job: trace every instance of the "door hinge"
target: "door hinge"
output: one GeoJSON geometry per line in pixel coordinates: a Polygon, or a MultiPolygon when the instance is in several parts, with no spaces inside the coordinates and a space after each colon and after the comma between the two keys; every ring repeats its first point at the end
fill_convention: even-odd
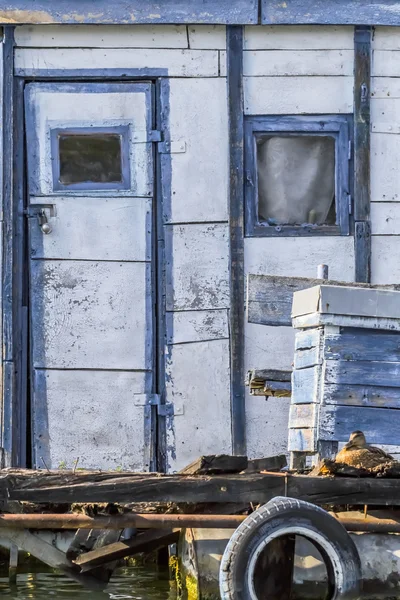
{"type": "Polygon", "coordinates": [[[184,409],[183,404],[179,406],[175,406],[173,403],[161,404],[161,396],[158,394],[134,394],[134,406],[155,406],[157,409],[157,414],[160,416],[176,416],[184,414],[184,409]]]}
{"type": "Polygon", "coordinates": [[[352,142],[353,141],[349,140],[348,145],[348,160],[351,160],[352,156],[352,142]]]}
{"type": "Polygon", "coordinates": [[[158,144],[158,152],[162,154],[166,154],[185,153],[186,151],[186,142],[182,140],[174,141],[168,140],[170,141],[163,141],[158,144]]]}
{"type": "Polygon", "coordinates": [[[348,211],[351,216],[352,213],[352,197],[349,193],[347,196],[348,202],[348,211]]]}

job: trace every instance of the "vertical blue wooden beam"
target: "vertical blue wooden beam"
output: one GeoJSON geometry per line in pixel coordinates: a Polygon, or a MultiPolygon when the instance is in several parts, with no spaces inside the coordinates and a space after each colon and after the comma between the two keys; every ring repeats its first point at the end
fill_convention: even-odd
{"type": "Polygon", "coordinates": [[[354,237],[355,247],[355,281],[367,283],[371,281],[371,239],[370,216],[370,111],[371,63],[371,44],[372,28],[368,26],[356,26],[354,39],[355,49],[354,88],[354,209],[355,231],[354,237]]]}
{"type": "Polygon", "coordinates": [[[13,146],[14,100],[13,61],[14,49],[14,27],[5,27],[3,36],[2,49],[2,138],[2,193],[3,225],[3,246],[2,250],[3,270],[2,278],[3,326],[3,399],[3,413],[1,437],[1,445],[4,449],[8,463],[15,464],[16,457],[14,429],[16,421],[16,400],[15,327],[14,302],[13,296],[14,288],[14,276],[13,272],[14,258],[14,229],[13,166],[14,144],[13,146]]]}
{"type": "Polygon", "coordinates": [[[230,357],[231,379],[231,407],[232,441],[233,453],[237,455],[246,455],[245,389],[244,384],[244,229],[244,114],[243,91],[243,26],[227,26],[227,78],[229,129],[229,217],[230,239],[230,357]]]}

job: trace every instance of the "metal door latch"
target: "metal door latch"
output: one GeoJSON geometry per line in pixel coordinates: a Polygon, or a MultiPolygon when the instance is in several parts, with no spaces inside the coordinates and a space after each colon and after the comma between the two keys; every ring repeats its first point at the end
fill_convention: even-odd
{"type": "Polygon", "coordinates": [[[43,207],[37,214],[38,222],[40,226],[43,233],[46,234],[50,234],[52,231],[52,227],[48,220],[45,209],[43,207]]]}

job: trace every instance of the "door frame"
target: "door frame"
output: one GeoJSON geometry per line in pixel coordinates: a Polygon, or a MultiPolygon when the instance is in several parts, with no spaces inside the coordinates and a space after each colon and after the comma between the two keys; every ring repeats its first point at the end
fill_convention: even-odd
{"type": "MultiPolygon", "coordinates": [[[[0,446],[4,447],[8,466],[29,466],[29,417],[30,412],[29,399],[29,292],[29,260],[27,212],[27,176],[24,107],[24,90],[27,82],[55,82],[139,83],[145,81],[152,83],[153,117],[153,129],[161,132],[161,140],[169,140],[169,91],[168,72],[163,69],[70,69],[63,70],[41,69],[14,72],[14,26],[7,26],[4,31],[3,58],[3,150],[4,160],[3,173],[4,229],[3,258],[4,262],[3,281],[3,300],[10,300],[4,307],[3,327],[5,339],[3,385],[4,413],[0,446]]],[[[154,372],[152,393],[158,396],[160,405],[165,404],[165,355],[166,333],[165,280],[165,231],[163,221],[163,205],[170,192],[170,156],[165,154],[161,165],[161,156],[153,143],[153,164],[154,184],[152,226],[152,296],[154,329],[153,336],[153,362],[154,372]]],[[[167,415],[155,405],[151,405],[151,452],[150,470],[165,472],[167,467],[167,450],[166,437],[167,415]]]]}

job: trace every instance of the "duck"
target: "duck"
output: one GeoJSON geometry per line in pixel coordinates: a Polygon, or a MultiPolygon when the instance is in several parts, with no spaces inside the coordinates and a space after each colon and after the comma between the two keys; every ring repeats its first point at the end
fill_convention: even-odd
{"type": "Polygon", "coordinates": [[[372,469],[378,466],[393,460],[393,457],[388,454],[381,449],[367,444],[366,438],[363,432],[357,429],[350,434],[349,440],[335,458],[335,462],[349,465],[350,466],[362,469],[372,469]]]}

